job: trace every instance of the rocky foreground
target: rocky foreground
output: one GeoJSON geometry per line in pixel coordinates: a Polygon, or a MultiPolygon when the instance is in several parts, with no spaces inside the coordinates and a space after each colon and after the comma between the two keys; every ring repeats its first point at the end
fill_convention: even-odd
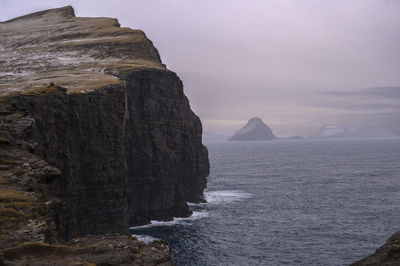
{"type": "Polygon", "coordinates": [[[0,257],[0,265],[172,265],[168,244],[162,241],[146,245],[127,235],[130,226],[143,224],[155,219],[167,220],[173,217],[191,215],[186,203],[201,201],[209,169],[207,150],[201,143],[202,130],[200,120],[191,110],[180,79],[163,65],[156,49],[142,31],[119,27],[117,20],[108,18],[76,18],[71,6],[26,15],[0,24],[0,257]]]}
{"type": "Polygon", "coordinates": [[[397,232],[388,239],[385,244],[377,249],[375,253],[355,263],[351,264],[351,266],[396,266],[400,265],[400,232],[397,232]]]}

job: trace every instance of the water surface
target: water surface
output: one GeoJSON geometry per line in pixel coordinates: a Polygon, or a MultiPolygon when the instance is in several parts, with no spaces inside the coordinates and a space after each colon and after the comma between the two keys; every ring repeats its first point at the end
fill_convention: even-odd
{"type": "Polygon", "coordinates": [[[178,219],[166,223],[156,222],[152,225],[136,228],[131,232],[147,240],[156,239],[164,239],[170,243],[176,265],[346,265],[374,252],[393,233],[400,230],[400,140],[335,140],[329,141],[287,140],[289,141],[208,143],[211,169],[206,196],[209,203],[190,205],[195,215],[186,219],[178,219]]]}

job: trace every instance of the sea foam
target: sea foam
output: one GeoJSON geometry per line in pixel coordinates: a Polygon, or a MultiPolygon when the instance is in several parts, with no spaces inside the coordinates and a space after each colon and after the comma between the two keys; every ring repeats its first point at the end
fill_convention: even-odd
{"type": "Polygon", "coordinates": [[[131,234],[131,236],[136,237],[138,240],[148,244],[149,243],[153,242],[154,241],[160,240],[160,239],[153,237],[149,235],[141,235],[131,234]]]}
{"type": "Polygon", "coordinates": [[[153,227],[158,226],[164,226],[183,225],[190,225],[192,221],[206,217],[208,217],[209,213],[205,211],[194,211],[192,215],[190,217],[182,218],[173,218],[173,220],[169,221],[160,221],[152,220],[149,224],[138,226],[136,226],[129,228],[134,230],[137,229],[141,229],[153,227]]]}
{"type": "Polygon", "coordinates": [[[155,227],[161,227],[179,225],[191,225],[193,221],[207,217],[209,217],[209,213],[205,210],[207,205],[211,204],[212,205],[231,203],[241,201],[245,199],[251,198],[252,195],[250,193],[246,193],[239,190],[224,190],[220,191],[206,191],[204,194],[207,202],[198,204],[192,203],[188,203],[192,210],[195,209],[190,217],[182,218],[174,218],[170,221],[159,221],[153,220],[148,224],[139,226],[135,226],[130,228],[135,234],[131,234],[139,240],[146,243],[150,243],[159,239],[149,235],[140,234],[140,230],[155,227]],[[199,208],[201,210],[196,210],[199,208]]]}
{"type": "Polygon", "coordinates": [[[208,204],[217,204],[230,203],[244,200],[245,199],[251,198],[252,195],[249,193],[243,192],[239,190],[223,190],[221,191],[207,191],[203,194],[205,194],[205,198],[208,204]]]}

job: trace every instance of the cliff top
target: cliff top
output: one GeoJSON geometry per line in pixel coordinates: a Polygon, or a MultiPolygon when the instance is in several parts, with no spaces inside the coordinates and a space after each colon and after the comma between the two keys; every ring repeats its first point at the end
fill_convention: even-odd
{"type": "Polygon", "coordinates": [[[47,10],[34,13],[0,23],[0,96],[6,96],[12,93],[34,92],[48,86],[51,83],[67,88],[68,93],[78,93],[92,90],[120,83],[118,76],[122,71],[143,68],[151,68],[166,69],[162,63],[157,50],[142,31],[121,27],[116,19],[108,18],[94,18],[76,17],[71,6],[47,10]]]}

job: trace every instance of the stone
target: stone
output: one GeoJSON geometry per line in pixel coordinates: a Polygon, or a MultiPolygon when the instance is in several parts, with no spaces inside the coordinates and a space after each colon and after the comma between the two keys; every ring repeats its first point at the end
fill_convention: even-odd
{"type": "Polygon", "coordinates": [[[385,244],[378,248],[375,253],[350,265],[352,266],[395,266],[400,265],[400,232],[397,232],[388,239],[385,244]]]}
{"type": "MultiPolygon", "coordinates": [[[[162,63],[157,50],[142,31],[119,27],[118,20],[109,18],[76,18],[71,6],[42,11],[0,23],[0,73],[0,188],[9,191],[7,200],[14,203],[12,208],[0,200],[0,250],[4,263],[11,261],[22,264],[24,258],[18,255],[7,257],[9,253],[18,254],[28,246],[34,250],[31,255],[32,261],[37,257],[36,249],[43,253],[59,250],[67,251],[65,261],[74,248],[70,240],[90,235],[119,234],[123,238],[130,226],[148,223],[153,219],[168,220],[178,216],[185,217],[191,214],[187,202],[202,202],[209,169],[207,148],[201,143],[202,129],[200,120],[191,110],[180,79],[162,63]],[[28,192],[29,198],[17,197],[17,202],[10,196],[28,192]]],[[[169,265],[170,259],[158,252],[156,263],[169,265]]],[[[119,265],[117,261],[111,261],[114,252],[109,253],[103,260],[110,260],[110,265],[119,265]]],[[[147,262],[145,257],[134,259],[133,265],[147,262]]],[[[137,247],[121,240],[128,249],[137,250],[137,247]]],[[[97,262],[86,260],[81,263],[102,263],[99,255],[97,262]]],[[[121,256],[125,258],[136,258],[128,252],[121,256]]],[[[42,265],[52,265],[50,259],[42,265]]]]}

